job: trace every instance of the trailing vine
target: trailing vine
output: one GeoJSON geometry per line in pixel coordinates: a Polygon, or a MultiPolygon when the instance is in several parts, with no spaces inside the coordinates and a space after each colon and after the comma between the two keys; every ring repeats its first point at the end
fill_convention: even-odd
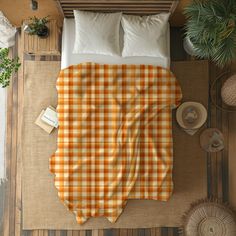
{"type": "Polygon", "coordinates": [[[14,58],[12,59],[8,57],[9,53],[9,49],[7,48],[0,48],[0,83],[3,89],[4,88],[10,85],[10,79],[12,75],[12,74],[17,72],[21,64],[19,62],[19,57],[14,58]]]}

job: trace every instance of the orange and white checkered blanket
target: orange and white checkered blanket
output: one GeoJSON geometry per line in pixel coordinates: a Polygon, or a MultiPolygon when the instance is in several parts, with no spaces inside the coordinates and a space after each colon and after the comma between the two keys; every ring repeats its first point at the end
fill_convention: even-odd
{"type": "Polygon", "coordinates": [[[59,121],[58,142],[57,150],[50,160],[50,170],[55,176],[55,185],[58,190],[59,197],[69,209],[75,213],[78,223],[83,224],[89,217],[106,216],[110,222],[115,222],[121,213],[128,199],[152,199],[165,201],[169,199],[173,189],[172,176],[173,153],[172,148],[172,122],[171,109],[178,105],[182,97],[181,90],[174,76],[169,70],[159,67],[147,65],[103,65],[92,63],[83,63],[68,68],[61,71],[57,82],[58,98],[58,105],[57,109],[59,121]]]}

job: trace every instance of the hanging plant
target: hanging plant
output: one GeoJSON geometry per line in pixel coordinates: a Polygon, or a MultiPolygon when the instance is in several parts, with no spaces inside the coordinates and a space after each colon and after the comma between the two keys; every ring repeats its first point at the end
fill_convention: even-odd
{"type": "Polygon", "coordinates": [[[186,37],[191,41],[196,57],[210,59],[215,62],[218,66],[222,67],[228,64],[233,60],[236,59],[236,0],[194,0],[191,4],[186,7],[184,12],[187,18],[186,27],[185,25],[186,33],[186,37]]]}
{"type": "Polygon", "coordinates": [[[12,75],[12,74],[17,72],[21,64],[19,63],[19,59],[18,57],[11,59],[8,57],[9,51],[9,49],[7,48],[0,48],[0,83],[2,87],[3,88],[7,87],[10,83],[10,79],[12,75]]]}

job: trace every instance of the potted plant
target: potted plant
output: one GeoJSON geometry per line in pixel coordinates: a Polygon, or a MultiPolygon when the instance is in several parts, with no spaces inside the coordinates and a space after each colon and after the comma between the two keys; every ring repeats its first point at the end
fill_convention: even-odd
{"type": "Polygon", "coordinates": [[[10,83],[10,81],[11,75],[15,72],[17,72],[21,64],[19,63],[19,59],[18,57],[11,59],[8,57],[9,51],[9,49],[7,48],[0,48],[0,83],[2,87],[3,88],[7,87],[10,83]]]}
{"type": "Polygon", "coordinates": [[[49,22],[48,16],[43,18],[38,18],[35,16],[29,19],[29,23],[25,26],[24,31],[30,34],[31,35],[36,35],[40,37],[41,38],[45,38],[49,36],[49,29],[46,24],[49,22]]]}
{"type": "Polygon", "coordinates": [[[186,38],[185,43],[188,43],[187,47],[191,47],[197,57],[202,58],[210,59],[215,62],[218,66],[222,67],[233,61],[236,57],[236,0],[193,0],[191,4],[186,7],[184,12],[187,18],[187,21],[185,26],[186,32],[186,38]]]}

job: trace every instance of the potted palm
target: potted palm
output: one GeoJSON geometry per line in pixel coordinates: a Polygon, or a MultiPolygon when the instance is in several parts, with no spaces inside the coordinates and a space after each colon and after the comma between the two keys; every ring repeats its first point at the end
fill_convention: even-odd
{"type": "Polygon", "coordinates": [[[11,59],[8,57],[9,51],[9,49],[7,48],[0,48],[0,84],[2,87],[3,88],[7,87],[10,83],[10,79],[12,74],[15,72],[17,72],[21,64],[19,63],[19,59],[18,57],[11,59]]]}
{"type": "Polygon", "coordinates": [[[186,47],[191,48],[193,54],[200,58],[210,59],[215,62],[218,66],[222,67],[228,64],[233,60],[236,59],[236,0],[193,0],[191,4],[186,7],[184,12],[186,16],[187,20],[185,27],[186,31],[185,37],[186,35],[185,41],[186,47]]]}
{"type": "Polygon", "coordinates": [[[24,27],[24,31],[27,33],[31,35],[36,35],[40,37],[41,38],[45,38],[49,36],[49,29],[47,25],[47,24],[49,21],[48,17],[41,18],[37,18],[35,15],[34,17],[30,18],[28,24],[24,27]]]}

